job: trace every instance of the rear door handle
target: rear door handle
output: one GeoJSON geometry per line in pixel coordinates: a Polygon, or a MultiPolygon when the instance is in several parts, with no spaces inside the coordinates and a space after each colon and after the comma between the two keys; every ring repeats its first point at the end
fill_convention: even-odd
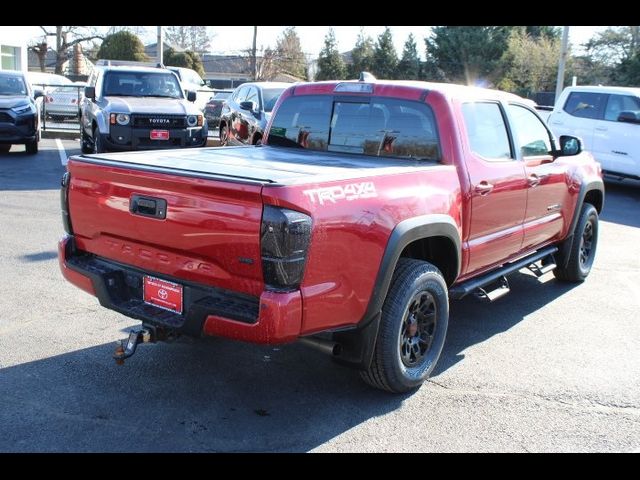
{"type": "Polygon", "coordinates": [[[539,185],[548,175],[549,174],[542,174],[540,175],[536,174],[532,174],[528,176],[528,183],[530,187],[534,187],[539,185]]]}
{"type": "Polygon", "coordinates": [[[475,192],[482,196],[488,195],[493,189],[494,185],[487,182],[487,181],[483,181],[481,182],[475,186],[475,192]]]}
{"type": "Polygon", "coordinates": [[[606,127],[595,127],[595,130],[598,131],[608,131],[608,128],[606,127]]]}

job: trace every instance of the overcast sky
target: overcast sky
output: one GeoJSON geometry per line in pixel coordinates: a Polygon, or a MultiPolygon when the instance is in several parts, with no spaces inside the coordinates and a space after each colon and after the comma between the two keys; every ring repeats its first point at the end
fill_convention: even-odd
{"type": "MultiPolygon", "coordinates": [[[[253,26],[214,26],[209,28],[210,33],[215,34],[211,41],[212,53],[219,54],[237,54],[251,46],[253,31],[253,26]]],[[[325,36],[329,28],[328,26],[297,26],[296,30],[301,40],[303,51],[311,56],[316,57],[323,46],[325,36]]],[[[428,35],[431,27],[425,26],[391,26],[391,30],[398,55],[401,55],[404,43],[411,32],[415,35],[419,53],[424,59],[424,37],[428,35]]],[[[339,50],[343,53],[353,48],[361,27],[357,26],[334,26],[339,50]]],[[[587,41],[597,31],[603,30],[608,27],[571,26],[570,31],[570,41],[574,47],[574,52],[579,50],[579,45],[587,41]]],[[[282,26],[258,26],[258,47],[275,46],[277,38],[286,27],[282,26]]],[[[19,38],[23,38],[28,41],[42,36],[42,30],[38,26],[18,27],[10,27],[0,26],[3,31],[19,38]]],[[[144,27],[144,34],[142,40],[146,43],[155,42],[157,27],[144,27]]],[[[384,26],[366,26],[363,31],[375,40],[380,33],[384,30],[384,26]]]]}

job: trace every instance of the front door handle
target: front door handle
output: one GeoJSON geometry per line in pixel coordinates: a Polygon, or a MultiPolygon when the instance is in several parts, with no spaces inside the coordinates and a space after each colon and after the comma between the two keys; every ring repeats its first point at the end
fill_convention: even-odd
{"type": "Polygon", "coordinates": [[[482,196],[488,195],[493,189],[494,185],[489,183],[486,181],[481,181],[480,183],[475,186],[475,192],[482,196]]]}
{"type": "Polygon", "coordinates": [[[605,132],[609,130],[608,129],[607,127],[595,127],[596,132],[597,131],[601,131],[605,132]]]}

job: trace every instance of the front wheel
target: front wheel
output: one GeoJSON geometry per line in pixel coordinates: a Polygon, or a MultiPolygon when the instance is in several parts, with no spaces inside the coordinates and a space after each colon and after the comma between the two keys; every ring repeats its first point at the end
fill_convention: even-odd
{"type": "Polygon", "coordinates": [[[25,144],[27,154],[37,154],[38,152],[38,142],[37,138],[34,140],[29,142],[25,144]]]}
{"type": "Polygon", "coordinates": [[[365,382],[376,388],[396,393],[403,393],[419,387],[429,376],[435,367],[441,353],[444,344],[448,323],[449,310],[447,286],[440,271],[430,263],[413,259],[401,258],[395,270],[390,289],[384,303],[372,363],[368,370],[360,373],[365,382]]]}
{"type": "Polygon", "coordinates": [[[589,274],[593,264],[595,256],[598,238],[598,228],[599,220],[596,208],[592,204],[585,203],[582,207],[579,218],[574,231],[573,242],[568,255],[568,260],[565,267],[558,267],[553,271],[554,275],[558,280],[575,283],[583,282],[589,274]]]}
{"type": "Polygon", "coordinates": [[[97,128],[93,130],[93,144],[94,142],[93,148],[93,153],[102,153],[106,152],[106,151],[103,145],[102,135],[101,135],[99,130],[97,128]]]}
{"type": "Polygon", "coordinates": [[[220,142],[220,146],[227,146],[228,144],[228,131],[226,125],[222,125],[220,128],[219,138],[220,142]]]}
{"type": "Polygon", "coordinates": [[[83,128],[81,132],[81,152],[84,154],[88,154],[93,153],[93,147],[91,144],[91,142],[83,128]]]}

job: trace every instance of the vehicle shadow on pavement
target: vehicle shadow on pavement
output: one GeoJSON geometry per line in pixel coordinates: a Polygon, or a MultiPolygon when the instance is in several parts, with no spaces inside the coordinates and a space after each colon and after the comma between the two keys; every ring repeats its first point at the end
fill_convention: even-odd
{"type": "Polygon", "coordinates": [[[49,251],[36,253],[21,255],[18,259],[28,262],[38,262],[43,261],[50,260],[58,257],[58,251],[49,251]]]}
{"type": "MultiPolygon", "coordinates": [[[[11,151],[4,153],[0,153],[0,190],[55,190],[60,188],[60,181],[65,169],[61,164],[56,144],[52,142],[45,144],[42,140],[39,145],[39,153],[32,155],[26,153],[23,145],[13,145],[11,151]],[[26,176],[25,172],[30,172],[26,176]]],[[[65,152],[69,155],[80,152],[72,150],[65,152]]]]}
{"type": "Polygon", "coordinates": [[[518,272],[508,277],[511,290],[509,294],[491,303],[478,300],[473,295],[469,295],[461,300],[451,301],[448,330],[443,352],[433,373],[432,378],[464,359],[464,350],[473,345],[486,341],[495,335],[508,330],[518,324],[528,315],[580,285],[569,283],[559,282],[553,278],[551,273],[546,274],[542,279],[547,281],[541,282],[531,274],[518,272]],[[529,293],[535,291],[535,296],[529,293]]]}
{"type": "Polygon", "coordinates": [[[614,181],[607,181],[605,188],[605,195],[604,208],[601,214],[600,219],[604,221],[635,227],[640,227],[640,181],[633,181],[625,180],[624,182],[614,181]]]}
{"type": "Polygon", "coordinates": [[[318,446],[364,422],[398,409],[407,396],[397,396],[374,390],[364,384],[355,371],[337,366],[321,353],[296,344],[277,347],[252,345],[220,339],[197,340],[181,338],[174,342],[140,346],[137,353],[122,366],[116,366],[111,357],[115,344],[105,344],[10,367],[0,369],[0,397],[3,401],[0,417],[3,433],[0,439],[0,451],[12,452],[305,452],[318,446]]]}

